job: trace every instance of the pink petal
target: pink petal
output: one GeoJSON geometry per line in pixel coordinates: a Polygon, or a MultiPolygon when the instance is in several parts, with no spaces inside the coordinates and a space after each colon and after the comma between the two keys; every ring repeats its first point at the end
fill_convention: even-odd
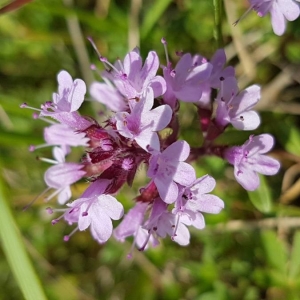
{"type": "Polygon", "coordinates": [[[166,203],[170,204],[175,202],[178,196],[178,187],[176,183],[168,178],[163,178],[159,177],[161,178],[155,178],[154,181],[160,196],[162,200],[166,203]]]}
{"type": "Polygon", "coordinates": [[[174,93],[177,99],[178,99],[185,102],[196,102],[201,98],[202,94],[202,88],[200,84],[188,85],[190,84],[183,84],[179,90],[175,90],[174,93]]]}
{"type": "Polygon", "coordinates": [[[205,228],[205,220],[202,214],[201,213],[197,213],[195,214],[195,218],[192,222],[192,226],[193,226],[198,229],[200,230],[204,228],[205,228]]]}
{"type": "Polygon", "coordinates": [[[190,238],[190,234],[188,229],[184,224],[180,223],[179,224],[177,228],[176,235],[173,239],[175,242],[182,246],[185,246],[189,244],[190,238]]]}
{"type": "Polygon", "coordinates": [[[178,183],[184,186],[186,186],[190,185],[195,181],[196,177],[195,171],[193,167],[189,164],[184,162],[179,162],[176,172],[173,177],[173,180],[178,183]]]}
{"type": "Polygon", "coordinates": [[[217,99],[225,101],[226,103],[230,101],[232,98],[236,96],[239,90],[236,78],[234,77],[228,77],[221,81],[221,88],[218,94],[218,95],[217,99]]]}
{"type": "Polygon", "coordinates": [[[172,161],[185,161],[188,157],[190,153],[190,147],[188,143],[186,141],[182,140],[181,141],[177,141],[172,144],[167,148],[164,150],[162,154],[163,158],[167,159],[168,160],[172,159],[172,161]]]}
{"type": "MultiPolygon", "coordinates": [[[[83,130],[87,128],[92,125],[91,122],[86,119],[78,114],[78,112],[60,112],[62,113],[48,114],[47,115],[49,116],[56,120],[57,120],[62,123],[67,125],[76,130],[83,130]]],[[[45,115],[47,114],[42,113],[45,115]]]]}
{"type": "Polygon", "coordinates": [[[191,83],[198,84],[208,79],[211,74],[213,67],[211,63],[205,63],[193,68],[192,70],[188,72],[188,76],[186,77],[186,81],[188,81],[191,83]]]}
{"type": "Polygon", "coordinates": [[[220,212],[224,207],[224,202],[218,197],[214,195],[207,194],[203,194],[196,202],[195,200],[196,204],[194,207],[195,208],[199,211],[207,213],[216,214],[220,213],[220,212]]]}
{"type": "MultiPolygon", "coordinates": [[[[192,66],[192,57],[190,53],[187,53],[183,55],[178,62],[175,68],[176,76],[176,85],[179,86],[180,86],[185,82],[187,74],[189,70],[192,66]]],[[[176,88],[175,86],[174,88],[176,88]]]]}
{"type": "Polygon", "coordinates": [[[98,214],[98,215],[94,217],[92,222],[91,225],[91,232],[93,237],[100,243],[104,243],[111,237],[113,228],[111,219],[105,214],[98,214]]]}
{"type": "Polygon", "coordinates": [[[236,115],[243,113],[244,111],[248,111],[252,109],[254,105],[256,105],[259,100],[261,96],[260,91],[261,91],[260,86],[256,85],[253,85],[240,92],[238,95],[230,104],[232,104],[234,108],[231,110],[234,111],[236,115]]]}
{"type": "Polygon", "coordinates": [[[71,95],[69,95],[70,99],[69,100],[71,103],[71,112],[77,111],[83,102],[86,91],[86,86],[84,81],[80,79],[76,79],[73,84],[73,89],[71,93],[71,95]]]}
{"type": "Polygon", "coordinates": [[[283,34],[286,28],[286,21],[283,14],[280,9],[277,3],[277,2],[274,1],[271,10],[270,9],[271,16],[272,28],[273,26],[274,33],[280,36],[283,34]]]}
{"type": "Polygon", "coordinates": [[[125,56],[123,64],[124,66],[124,70],[128,77],[128,79],[134,81],[137,73],[138,74],[139,74],[141,70],[142,66],[142,59],[140,55],[137,51],[134,50],[130,52],[125,56]]]}
{"type": "Polygon", "coordinates": [[[144,63],[144,65],[139,75],[140,76],[140,80],[144,81],[148,81],[153,78],[156,74],[159,66],[159,60],[157,55],[155,51],[150,51],[144,63]]]}
{"type": "Polygon", "coordinates": [[[236,179],[238,183],[242,185],[244,189],[251,191],[252,191],[258,188],[260,183],[259,177],[257,173],[254,171],[246,168],[242,166],[239,166],[239,168],[235,167],[234,170],[234,174],[236,179]]]}
{"type": "Polygon", "coordinates": [[[67,71],[63,70],[59,72],[57,76],[57,80],[59,84],[58,90],[60,95],[62,93],[66,87],[71,87],[73,84],[73,80],[71,76],[67,71]]]}
{"type": "Polygon", "coordinates": [[[163,129],[168,125],[171,120],[172,116],[172,110],[169,105],[162,105],[150,111],[142,117],[142,123],[146,125],[149,124],[149,127],[150,125],[152,131],[159,131],[163,129]]]}
{"type": "Polygon", "coordinates": [[[74,183],[80,179],[85,175],[85,171],[81,170],[83,166],[78,164],[72,163],[63,163],[52,166],[45,172],[44,179],[46,183],[49,187],[58,189],[62,187],[65,187],[74,183]]]}
{"type": "Polygon", "coordinates": [[[298,4],[291,0],[278,0],[278,5],[285,17],[288,21],[293,21],[299,17],[300,13],[300,11],[299,4],[298,4]]]}
{"type": "Polygon", "coordinates": [[[126,237],[136,234],[139,227],[142,223],[143,222],[145,213],[148,206],[148,204],[147,203],[137,202],[133,208],[129,210],[119,225],[114,231],[114,235],[117,240],[124,241],[126,237]]]}
{"type": "Polygon", "coordinates": [[[214,54],[210,62],[213,66],[213,73],[220,72],[225,64],[226,62],[226,55],[224,49],[218,49],[214,54]]]}
{"type": "Polygon", "coordinates": [[[240,130],[253,130],[257,128],[260,124],[260,118],[257,112],[255,111],[246,111],[236,116],[232,119],[230,121],[232,125],[236,128],[240,130]]]}
{"type": "Polygon", "coordinates": [[[66,186],[68,187],[63,188],[58,195],[58,196],[57,200],[59,204],[63,205],[64,204],[70,199],[72,194],[71,191],[70,186],[66,186]]]}
{"type": "Polygon", "coordinates": [[[216,184],[216,182],[214,178],[208,175],[205,175],[195,181],[195,183],[190,187],[192,191],[197,191],[198,196],[199,195],[202,195],[210,192],[215,188],[216,184]]]}
{"type": "Polygon", "coordinates": [[[165,79],[161,76],[156,76],[151,80],[150,85],[151,89],[152,88],[154,93],[154,97],[156,98],[162,95],[166,92],[166,83],[165,79]]]}
{"type": "Polygon", "coordinates": [[[123,216],[124,212],[124,210],[122,204],[116,200],[113,196],[109,195],[102,195],[98,197],[98,204],[99,208],[101,208],[103,212],[104,213],[114,220],[118,220],[123,216]]]}
{"type": "Polygon", "coordinates": [[[259,155],[257,158],[256,163],[257,164],[253,165],[252,169],[257,172],[266,175],[273,175],[277,174],[280,168],[280,163],[275,159],[271,157],[264,155],[259,155]]]}
{"type": "Polygon", "coordinates": [[[256,153],[263,154],[268,152],[273,148],[274,144],[274,138],[269,134],[261,134],[257,136],[250,137],[249,141],[245,147],[245,150],[249,151],[248,156],[252,156],[256,154],[256,153]]]}
{"type": "Polygon", "coordinates": [[[146,151],[148,152],[149,146],[151,150],[155,150],[160,151],[160,142],[157,134],[158,133],[146,130],[144,131],[142,131],[141,134],[135,137],[135,140],[138,145],[146,151]]]}

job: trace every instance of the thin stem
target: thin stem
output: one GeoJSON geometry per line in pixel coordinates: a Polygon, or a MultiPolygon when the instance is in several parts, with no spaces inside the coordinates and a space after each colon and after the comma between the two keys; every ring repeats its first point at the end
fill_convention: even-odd
{"type": "Polygon", "coordinates": [[[215,24],[214,33],[214,37],[216,41],[216,45],[217,49],[222,48],[223,46],[222,24],[222,0],[213,0],[214,8],[214,18],[215,24]]]}

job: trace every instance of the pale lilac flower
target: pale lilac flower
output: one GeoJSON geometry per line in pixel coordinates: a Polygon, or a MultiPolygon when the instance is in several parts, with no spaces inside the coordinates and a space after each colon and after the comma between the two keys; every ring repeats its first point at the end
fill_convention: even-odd
{"type": "Polygon", "coordinates": [[[166,84],[164,78],[160,76],[156,76],[157,71],[159,67],[159,60],[157,55],[155,51],[150,51],[143,65],[141,56],[140,55],[139,50],[140,49],[136,48],[127,54],[124,59],[123,64],[120,60],[116,62],[114,66],[115,70],[114,69],[109,72],[106,72],[102,75],[113,81],[120,93],[128,99],[139,98],[147,91],[149,87],[153,89],[154,97],[158,97],[165,93],[166,88],[166,84]]]}
{"type": "Polygon", "coordinates": [[[155,237],[165,238],[168,234],[172,239],[172,240],[183,246],[187,245],[189,244],[190,234],[188,230],[185,225],[180,222],[176,222],[176,216],[167,210],[167,204],[159,198],[155,199],[150,217],[143,227],[148,230],[149,236],[152,234],[154,238],[155,237]],[[176,227],[176,235],[173,234],[176,227]]]}
{"type": "Polygon", "coordinates": [[[80,116],[77,111],[83,102],[86,91],[86,86],[83,80],[79,79],[73,80],[69,73],[65,71],[61,71],[57,76],[58,84],[58,93],[53,93],[53,101],[47,102],[41,106],[41,111],[39,116],[42,117],[49,116],[62,123],[69,126],[75,130],[83,130],[92,125],[90,121],[80,116]]]}
{"type": "Polygon", "coordinates": [[[90,227],[92,235],[99,243],[105,243],[110,237],[113,231],[112,220],[118,220],[122,217],[124,212],[122,204],[116,200],[113,196],[104,194],[105,191],[110,181],[106,180],[99,180],[92,183],[87,190],[83,193],[82,197],[69,204],[70,210],[67,211],[64,216],[69,223],[78,222],[78,230],[82,231],[90,227]],[[75,213],[75,217],[71,216],[75,213]]]}
{"type": "Polygon", "coordinates": [[[69,151],[69,146],[75,147],[80,146],[88,146],[88,143],[89,139],[87,138],[85,133],[81,132],[77,132],[72,129],[68,126],[64,124],[54,124],[44,129],[44,138],[46,142],[48,145],[59,146],[66,149],[67,154],[69,151]]]}
{"type": "Polygon", "coordinates": [[[274,144],[274,140],[272,136],[268,134],[263,134],[256,136],[250,136],[249,140],[242,146],[238,146],[232,147],[226,150],[224,156],[227,161],[234,166],[234,174],[237,181],[247,190],[252,191],[258,188],[260,183],[258,173],[265,175],[275,175],[278,171],[280,167],[280,163],[275,159],[265,155],[264,154],[271,150],[274,144]]]}
{"type": "Polygon", "coordinates": [[[168,125],[170,121],[172,116],[172,112],[171,108],[167,105],[162,105],[152,110],[153,105],[154,101],[154,97],[152,89],[149,89],[148,93],[140,98],[138,102],[135,104],[131,110],[131,113],[123,112],[117,113],[115,117],[117,121],[116,126],[119,133],[121,135],[132,140],[135,140],[137,144],[145,150],[150,148],[159,151],[160,149],[160,144],[157,132],[163,129],[168,125]]]}
{"type": "MultiPolygon", "coordinates": [[[[212,58],[209,62],[212,66],[212,70],[210,75],[208,79],[202,83],[201,82],[202,94],[198,104],[203,108],[211,109],[211,92],[212,88],[217,89],[221,88],[221,83],[225,78],[230,77],[235,77],[235,71],[233,67],[229,66],[224,68],[226,61],[226,55],[224,49],[218,49],[215,53],[212,58]]],[[[202,64],[207,62],[206,58],[205,58],[200,55],[193,56],[193,65],[198,66],[202,64]]]]}
{"type": "Polygon", "coordinates": [[[90,93],[93,98],[97,101],[103,104],[109,109],[112,111],[117,112],[126,110],[127,106],[127,105],[124,98],[116,88],[115,88],[107,79],[105,83],[93,82],[90,88],[90,93]]]}
{"type": "Polygon", "coordinates": [[[236,128],[242,130],[253,130],[257,128],[260,124],[260,120],[259,115],[251,109],[256,105],[260,98],[260,87],[256,85],[253,85],[242,91],[238,92],[237,80],[233,77],[226,77],[222,82],[221,88],[217,97],[218,105],[216,113],[216,123],[221,127],[225,127],[229,122],[236,128]]]}
{"type": "MultiPolygon", "coordinates": [[[[141,202],[137,202],[133,208],[129,210],[129,211],[124,217],[122,221],[114,231],[114,236],[119,242],[124,242],[127,237],[133,236],[134,240],[133,241],[132,247],[136,244],[139,249],[143,250],[147,249],[149,244],[150,244],[154,247],[159,244],[158,240],[147,230],[142,227],[145,217],[146,212],[149,205],[148,203],[141,202]]],[[[132,248],[129,254],[128,257],[132,257],[132,248]]]]}
{"type": "MultiPolygon", "coordinates": [[[[224,202],[218,197],[209,193],[215,188],[216,182],[214,178],[208,175],[205,175],[200,178],[196,179],[194,183],[189,186],[185,187],[181,187],[180,191],[179,196],[175,204],[175,208],[171,211],[177,216],[177,222],[180,222],[188,226],[193,226],[198,229],[203,229],[205,226],[205,222],[202,212],[206,213],[217,214],[224,208],[224,202]]],[[[177,227],[174,231],[174,235],[178,234],[177,233],[177,227]]]]}
{"type": "Polygon", "coordinates": [[[133,208],[129,210],[127,214],[124,217],[122,221],[114,231],[114,235],[116,239],[122,242],[124,242],[126,237],[132,236],[136,236],[138,233],[139,229],[143,222],[145,217],[146,210],[148,206],[148,203],[138,202],[137,202],[133,208]]]}
{"type": "Polygon", "coordinates": [[[286,26],[286,21],[293,21],[299,17],[300,13],[300,9],[299,4],[292,0],[249,0],[251,6],[250,8],[255,10],[258,14],[258,16],[262,17],[269,13],[270,13],[271,17],[272,26],[275,34],[280,36],[285,32],[286,26]]]}
{"type": "Polygon", "coordinates": [[[134,241],[136,245],[140,251],[147,250],[149,246],[155,247],[159,245],[160,244],[157,236],[154,234],[149,233],[149,230],[145,229],[141,226],[140,226],[135,237],[135,241],[134,241]]]}
{"type": "Polygon", "coordinates": [[[171,64],[163,68],[163,73],[167,84],[167,88],[166,92],[163,96],[164,102],[168,104],[173,108],[177,99],[186,102],[196,102],[200,99],[202,94],[202,90],[201,83],[205,82],[209,77],[211,75],[212,67],[211,63],[205,62],[199,65],[195,65],[191,54],[187,53],[182,56],[174,69],[173,70],[171,64]]]}
{"type": "Polygon", "coordinates": [[[188,157],[190,152],[190,147],[188,143],[184,141],[177,141],[172,144],[161,153],[154,153],[150,159],[149,166],[147,175],[152,178],[157,188],[159,194],[163,201],[167,203],[171,203],[175,202],[178,196],[178,188],[177,183],[181,185],[186,186],[192,183],[196,179],[195,172],[194,168],[189,164],[184,162],[188,157]]]}
{"type": "Polygon", "coordinates": [[[69,73],[65,71],[61,71],[57,76],[58,84],[59,84],[58,89],[58,93],[53,93],[53,102],[47,103],[42,106],[41,116],[52,116],[56,114],[67,112],[69,113],[77,111],[81,105],[84,100],[85,92],[86,94],[86,86],[83,80],[77,79],[73,80],[69,73]]]}
{"type": "Polygon", "coordinates": [[[65,154],[63,150],[57,146],[53,150],[56,161],[54,161],[55,165],[50,167],[45,173],[44,178],[45,182],[49,188],[57,190],[47,198],[48,200],[57,195],[58,195],[58,201],[61,205],[65,203],[71,198],[71,191],[70,186],[82,178],[86,173],[86,172],[81,169],[84,167],[82,164],[72,163],[65,162],[65,154]]]}
{"type": "Polygon", "coordinates": [[[213,68],[209,79],[209,83],[212,88],[219,89],[221,86],[221,81],[228,77],[234,77],[235,75],[235,71],[233,67],[231,66],[224,67],[227,61],[226,56],[224,49],[218,49],[214,54],[212,58],[209,62],[212,64],[213,68]]]}

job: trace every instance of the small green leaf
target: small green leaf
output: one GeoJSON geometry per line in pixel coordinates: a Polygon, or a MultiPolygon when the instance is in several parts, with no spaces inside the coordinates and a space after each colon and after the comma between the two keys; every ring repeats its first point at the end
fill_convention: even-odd
{"type": "Polygon", "coordinates": [[[148,34],[161,16],[164,12],[168,6],[170,4],[171,0],[158,0],[156,1],[155,1],[152,7],[147,12],[147,13],[144,18],[144,22],[142,23],[141,30],[141,37],[144,39],[148,34]]]}
{"type": "Polygon", "coordinates": [[[260,175],[260,185],[258,189],[254,191],[248,191],[248,194],[250,199],[252,203],[259,211],[264,213],[268,213],[272,211],[272,206],[273,206],[271,194],[270,189],[264,176],[260,175]]]}
{"type": "Polygon", "coordinates": [[[300,270],[300,231],[297,231],[294,236],[292,252],[291,251],[290,265],[289,276],[292,278],[296,278],[299,276],[300,270]]]}
{"type": "Polygon", "coordinates": [[[270,230],[266,230],[261,233],[262,242],[266,255],[267,261],[270,266],[278,271],[282,274],[286,274],[287,254],[287,250],[286,252],[285,244],[279,239],[278,238],[275,232],[270,230]]]}
{"type": "Polygon", "coordinates": [[[293,154],[298,155],[300,151],[300,134],[298,129],[294,124],[289,121],[284,121],[286,122],[279,122],[276,124],[277,132],[276,137],[285,148],[288,151],[293,154]]]}

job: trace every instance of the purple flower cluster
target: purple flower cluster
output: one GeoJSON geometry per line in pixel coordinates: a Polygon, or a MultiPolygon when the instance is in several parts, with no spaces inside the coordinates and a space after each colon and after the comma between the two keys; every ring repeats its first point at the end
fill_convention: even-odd
{"type": "MultiPolygon", "coordinates": [[[[103,81],[93,83],[89,92],[95,100],[105,105],[112,112],[104,123],[100,124],[93,118],[82,116],[77,112],[84,100],[86,89],[85,83],[79,79],[73,80],[65,70],[58,73],[58,92],[53,94],[53,100],[43,104],[36,117],[45,120],[51,125],[44,129],[45,145],[29,147],[32,151],[40,147],[53,146],[54,159],[40,158],[45,161],[53,164],[46,172],[44,178],[47,186],[48,200],[56,196],[60,205],[67,205],[62,209],[54,209],[48,208],[48,212],[63,211],[62,215],[51,222],[55,224],[61,219],[71,225],[75,224],[75,229],[63,239],[67,241],[74,232],[90,229],[92,236],[100,243],[104,243],[113,235],[117,240],[122,241],[131,236],[139,249],[143,250],[159,243],[159,239],[168,236],[180,245],[188,245],[190,239],[189,226],[199,229],[205,228],[204,213],[217,214],[224,208],[224,201],[211,193],[216,185],[215,179],[208,175],[198,178],[191,162],[204,155],[216,155],[223,158],[233,165],[235,178],[246,190],[255,190],[259,185],[258,172],[267,175],[276,174],[280,166],[278,161],[265,155],[274,145],[273,138],[267,134],[252,137],[242,146],[230,147],[223,145],[215,145],[214,141],[230,124],[238,130],[254,130],[260,125],[260,118],[253,108],[260,98],[260,88],[256,84],[240,92],[233,67],[225,67],[226,61],[225,51],[219,48],[210,61],[200,55],[180,54],[178,63],[174,66],[167,58],[167,64],[163,67],[163,76],[157,75],[159,67],[159,59],[155,51],[150,51],[144,63],[137,48],[128,53],[123,61],[118,60],[113,64],[99,56],[106,69],[101,74],[103,81]],[[178,120],[180,101],[193,103],[198,109],[199,122],[204,139],[202,147],[192,149],[186,141],[178,139],[180,128],[178,120]],[[146,185],[141,188],[133,206],[114,231],[112,220],[120,220],[124,213],[123,206],[117,199],[119,191],[126,182],[131,187],[141,163],[146,165],[148,181],[146,185]],[[84,177],[88,182],[87,188],[80,198],[68,203],[72,196],[70,186],[84,177]],[[84,150],[80,162],[68,162],[72,147],[79,147],[84,150]],[[169,135],[160,135],[162,129],[168,129],[169,135]],[[214,102],[211,95],[217,95],[214,102]]],[[[25,103],[21,107],[29,107],[25,103]]],[[[166,41],[162,40],[165,47],[166,41]]]]}

